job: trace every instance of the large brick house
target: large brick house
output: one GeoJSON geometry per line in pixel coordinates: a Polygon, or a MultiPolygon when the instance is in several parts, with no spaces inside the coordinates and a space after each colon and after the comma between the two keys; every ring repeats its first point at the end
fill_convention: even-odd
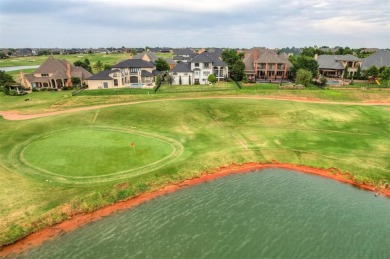
{"type": "Polygon", "coordinates": [[[287,78],[289,69],[292,65],[288,59],[288,55],[284,53],[278,55],[275,50],[273,50],[262,48],[253,48],[246,51],[243,61],[245,65],[245,74],[249,80],[282,80],[287,78]]]}
{"type": "Polygon", "coordinates": [[[36,69],[34,73],[30,74],[25,74],[21,73],[21,83],[24,87],[29,88],[43,88],[41,87],[56,89],[60,89],[64,86],[72,86],[71,77],[80,78],[81,83],[85,83],[87,78],[91,76],[92,74],[83,68],[75,66],[66,60],[59,60],[52,57],[49,57],[40,67],[36,69]]]}

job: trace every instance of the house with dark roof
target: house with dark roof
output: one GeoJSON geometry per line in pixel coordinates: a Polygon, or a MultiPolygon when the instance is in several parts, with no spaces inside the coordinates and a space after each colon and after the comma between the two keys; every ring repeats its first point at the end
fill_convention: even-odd
{"type": "Polygon", "coordinates": [[[129,87],[146,87],[153,87],[158,72],[154,63],[140,59],[127,59],[116,64],[112,66],[112,70],[106,70],[87,78],[88,85],[88,89],[97,89],[129,87]]]}
{"type": "Polygon", "coordinates": [[[192,50],[188,48],[183,48],[185,49],[178,49],[174,50],[173,55],[174,55],[172,59],[178,63],[181,62],[188,62],[198,54],[192,50]]]}
{"type": "Polygon", "coordinates": [[[362,63],[361,59],[358,58],[350,54],[345,55],[323,55],[315,56],[315,59],[317,59],[319,66],[318,70],[319,74],[326,77],[337,78],[343,78],[346,70],[348,71],[348,76],[354,76],[357,72],[362,63]]]}
{"type": "Polygon", "coordinates": [[[146,52],[139,53],[133,56],[132,59],[142,59],[142,60],[155,63],[155,62],[158,58],[156,54],[155,53],[150,51],[146,51],[146,52]]]}
{"type": "Polygon", "coordinates": [[[83,68],[75,66],[66,60],[58,60],[53,57],[49,57],[40,67],[36,69],[34,73],[30,74],[25,74],[21,73],[21,83],[24,87],[31,88],[38,88],[38,89],[43,87],[56,89],[60,89],[64,86],[72,86],[71,77],[80,78],[81,83],[85,83],[86,78],[90,77],[92,74],[83,68]]]}
{"type": "Polygon", "coordinates": [[[245,52],[244,60],[245,68],[244,72],[249,80],[282,80],[287,78],[289,69],[292,65],[288,58],[288,54],[284,53],[279,54],[274,50],[262,48],[252,48],[245,52]]]}
{"type": "Polygon", "coordinates": [[[168,72],[172,80],[172,84],[175,85],[188,85],[193,84],[194,80],[193,72],[191,69],[191,64],[186,62],[183,62],[178,64],[168,72]]]}
{"type": "Polygon", "coordinates": [[[389,67],[390,65],[390,51],[388,50],[378,50],[378,51],[364,59],[363,59],[361,67],[362,72],[363,71],[368,70],[370,67],[375,66],[378,68],[387,67],[389,67]]]}
{"type": "Polygon", "coordinates": [[[208,77],[210,74],[214,74],[218,81],[224,80],[228,74],[228,65],[219,58],[212,53],[204,52],[192,58],[190,62],[184,62],[180,63],[170,70],[169,74],[173,80],[172,84],[180,84],[180,80],[182,85],[191,84],[209,84],[208,77]]]}

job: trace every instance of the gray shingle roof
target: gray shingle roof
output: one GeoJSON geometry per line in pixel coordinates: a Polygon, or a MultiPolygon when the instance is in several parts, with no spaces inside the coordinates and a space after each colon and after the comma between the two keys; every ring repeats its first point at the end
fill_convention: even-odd
{"type": "Polygon", "coordinates": [[[213,66],[226,66],[228,65],[212,53],[206,52],[204,52],[194,57],[191,61],[191,63],[203,63],[205,62],[212,63],[213,66]]]}
{"type": "Polygon", "coordinates": [[[155,67],[153,63],[145,61],[141,59],[128,59],[123,61],[122,61],[113,66],[113,68],[153,68],[155,67]]]}
{"type": "Polygon", "coordinates": [[[174,55],[192,55],[196,54],[193,50],[186,48],[184,49],[178,49],[174,50],[174,55]]]}
{"type": "Polygon", "coordinates": [[[352,55],[348,54],[349,55],[319,55],[318,57],[319,69],[333,69],[340,70],[344,69],[344,67],[340,61],[359,61],[361,60],[352,55]]]}
{"type": "Polygon", "coordinates": [[[105,70],[97,74],[93,75],[92,76],[87,78],[86,80],[112,80],[113,78],[108,75],[114,72],[116,72],[116,70],[105,70]]]}
{"type": "Polygon", "coordinates": [[[190,63],[180,63],[175,66],[175,67],[170,70],[170,72],[183,73],[188,73],[192,72],[191,68],[190,67],[190,63]]]}
{"type": "Polygon", "coordinates": [[[388,50],[380,50],[375,53],[371,55],[364,59],[363,60],[361,68],[362,70],[366,70],[372,66],[374,65],[379,68],[383,67],[387,67],[390,66],[390,51],[388,50]]]}
{"type": "Polygon", "coordinates": [[[155,53],[149,51],[147,52],[139,53],[134,56],[133,59],[142,59],[144,55],[147,55],[151,62],[155,62],[158,58],[155,53]]]}
{"type": "Polygon", "coordinates": [[[141,77],[152,77],[153,75],[153,73],[143,70],[141,72],[141,77]]]}

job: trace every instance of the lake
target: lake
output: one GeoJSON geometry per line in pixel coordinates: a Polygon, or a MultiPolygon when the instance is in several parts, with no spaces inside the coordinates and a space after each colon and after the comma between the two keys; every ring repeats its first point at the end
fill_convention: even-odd
{"type": "Polygon", "coordinates": [[[159,197],[129,210],[117,213],[46,242],[41,246],[21,254],[17,258],[390,258],[390,199],[381,196],[375,197],[373,193],[358,189],[352,186],[325,178],[284,169],[267,169],[263,171],[232,175],[210,182],[182,189],[176,192],[159,197]]]}
{"type": "Polygon", "coordinates": [[[20,70],[24,69],[28,69],[37,68],[41,66],[39,65],[33,65],[29,66],[21,66],[5,67],[0,67],[0,70],[7,72],[20,70]]]}

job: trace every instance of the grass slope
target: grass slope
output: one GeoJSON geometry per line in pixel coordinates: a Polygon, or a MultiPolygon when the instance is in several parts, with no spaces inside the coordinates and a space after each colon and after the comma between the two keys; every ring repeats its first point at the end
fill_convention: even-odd
{"type": "MultiPolygon", "coordinates": [[[[390,183],[390,138],[390,108],[376,106],[368,107],[349,105],[334,105],[265,100],[219,99],[204,99],[202,100],[176,100],[107,108],[94,111],[86,111],[19,122],[0,120],[0,190],[0,244],[10,242],[30,232],[47,225],[63,220],[73,213],[91,210],[137,194],[148,189],[154,189],[164,184],[196,176],[203,171],[233,163],[277,161],[323,168],[336,167],[343,171],[348,171],[360,181],[379,183],[385,182],[390,183]],[[140,132],[176,140],[184,147],[183,152],[178,154],[175,160],[146,174],[128,175],[113,182],[87,185],[65,184],[59,181],[45,181],[43,177],[13,169],[17,166],[10,159],[10,154],[18,143],[22,143],[36,134],[44,135],[72,127],[81,128],[90,126],[135,129],[140,132]]],[[[36,143],[35,147],[31,146],[30,155],[37,149],[41,153],[50,148],[50,144],[36,143]]],[[[59,146],[62,138],[65,145],[69,136],[59,135],[55,141],[59,146]]],[[[85,163],[95,164],[97,158],[85,156],[85,163]]],[[[51,160],[50,152],[46,152],[46,159],[51,160]]],[[[44,163],[45,155],[41,155],[43,160],[38,163],[44,163]]]]}

